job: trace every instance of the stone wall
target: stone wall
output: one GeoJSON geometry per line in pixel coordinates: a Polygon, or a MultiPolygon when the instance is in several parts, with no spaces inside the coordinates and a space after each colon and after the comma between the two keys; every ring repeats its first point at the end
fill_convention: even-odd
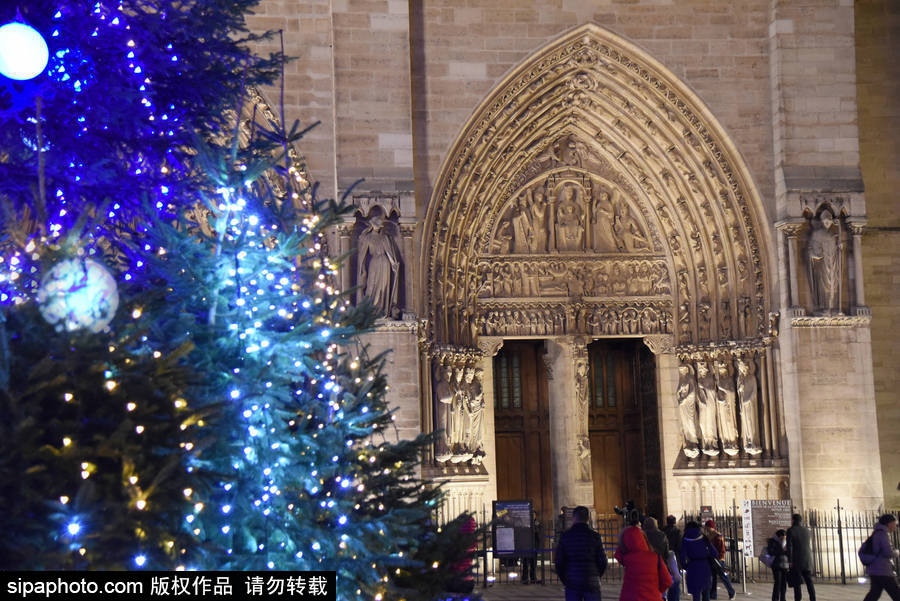
{"type": "Polygon", "coordinates": [[[885,505],[890,508],[900,508],[900,435],[900,372],[897,368],[898,340],[900,333],[900,203],[897,196],[900,187],[900,59],[900,4],[891,0],[860,0],[856,5],[857,88],[859,109],[861,165],[865,186],[869,220],[864,240],[864,277],[867,304],[872,308],[872,343],[876,398],[884,482],[885,505]]]}

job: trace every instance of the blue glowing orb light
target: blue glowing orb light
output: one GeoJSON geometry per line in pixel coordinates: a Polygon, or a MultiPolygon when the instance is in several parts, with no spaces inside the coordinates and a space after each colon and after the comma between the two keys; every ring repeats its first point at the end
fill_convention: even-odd
{"type": "Polygon", "coordinates": [[[104,265],[91,259],[74,258],[62,261],[54,266],[43,278],[37,296],[40,311],[45,320],[59,331],[89,330],[94,333],[100,332],[110,323],[114,316],[119,303],[116,281],[104,265]]]}
{"type": "Polygon", "coordinates": [[[0,27],[0,74],[15,80],[29,80],[41,74],[47,65],[49,57],[49,49],[42,35],[35,29],[23,23],[17,22],[11,22],[0,27]]]}

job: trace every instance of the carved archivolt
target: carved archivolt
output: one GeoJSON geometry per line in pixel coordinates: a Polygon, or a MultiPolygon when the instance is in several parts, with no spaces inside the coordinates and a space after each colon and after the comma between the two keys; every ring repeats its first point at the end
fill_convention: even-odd
{"type": "Polygon", "coordinates": [[[767,335],[769,244],[764,212],[737,152],[701,102],[669,72],[637,48],[592,24],[575,30],[513,72],[474,114],[446,160],[426,217],[421,275],[432,342],[441,345],[474,346],[479,335],[554,335],[584,333],[619,335],[673,334],[676,346],[713,345],[726,340],[757,340],[767,335]]]}

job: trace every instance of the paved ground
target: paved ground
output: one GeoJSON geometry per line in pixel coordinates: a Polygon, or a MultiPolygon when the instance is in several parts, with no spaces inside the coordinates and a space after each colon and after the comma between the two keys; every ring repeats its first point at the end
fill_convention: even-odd
{"type": "MultiPolygon", "coordinates": [[[[533,585],[509,584],[505,583],[495,585],[479,591],[485,601],[564,601],[563,587],[559,584],[533,585]]],[[[820,584],[816,585],[817,601],[862,601],[868,590],[868,584],[863,585],[854,583],[845,586],[820,584]]],[[[768,601],[771,597],[772,583],[748,583],[746,595],[740,584],[736,585],[736,601],[768,601]]],[[[602,601],[618,601],[621,584],[603,584],[602,601]]],[[[719,587],[719,600],[728,599],[725,591],[719,587]]],[[[787,597],[788,601],[793,600],[793,591],[789,587],[787,597]]],[[[804,601],[808,599],[805,588],[802,588],[804,601]]],[[[690,601],[690,597],[683,594],[682,601],[690,601]]],[[[887,594],[883,594],[882,599],[888,600],[887,594]]]]}

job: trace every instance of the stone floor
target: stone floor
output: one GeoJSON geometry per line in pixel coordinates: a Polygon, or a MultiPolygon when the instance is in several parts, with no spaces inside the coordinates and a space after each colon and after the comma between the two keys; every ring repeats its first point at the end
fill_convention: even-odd
{"type": "MultiPolygon", "coordinates": [[[[502,583],[478,591],[485,601],[562,601],[564,597],[563,587],[559,584],[535,585],[522,585],[518,583],[502,583]]],[[[816,584],[817,601],[862,601],[868,590],[868,584],[835,585],[816,584]]],[[[748,583],[746,594],[740,584],[736,585],[736,600],[754,600],[766,601],[771,598],[772,583],[748,583]]],[[[618,601],[621,584],[604,584],[602,592],[602,601],[618,601]]],[[[728,599],[725,591],[719,587],[719,600],[728,599]]],[[[793,600],[793,591],[788,589],[787,601],[793,600]]],[[[805,587],[802,591],[804,600],[808,599],[805,587]]],[[[682,601],[690,601],[690,597],[682,596],[682,601]]],[[[886,592],[881,598],[888,600],[886,592]]]]}

